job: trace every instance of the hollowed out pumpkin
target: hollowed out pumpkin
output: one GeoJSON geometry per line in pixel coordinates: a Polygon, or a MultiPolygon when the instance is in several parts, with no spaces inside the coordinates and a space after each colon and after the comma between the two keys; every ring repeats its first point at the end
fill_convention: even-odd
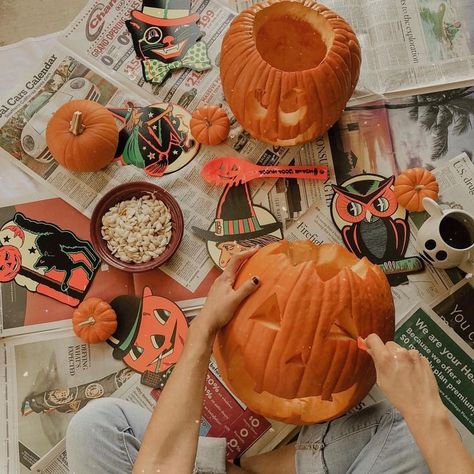
{"type": "Polygon", "coordinates": [[[354,90],[359,76],[361,56],[359,43],[351,27],[336,13],[310,0],[270,0],[250,7],[235,18],[223,40],[220,66],[221,80],[225,97],[237,120],[253,137],[275,145],[289,146],[312,140],[324,132],[337,121],[354,90]]]}
{"type": "Polygon", "coordinates": [[[315,245],[308,241],[289,242],[281,241],[262,248],[244,265],[237,278],[236,287],[253,275],[258,275],[261,280],[260,287],[240,307],[231,322],[218,333],[214,349],[219,369],[225,381],[242,401],[252,410],[264,416],[293,424],[309,424],[335,418],[359,403],[367,394],[375,382],[375,370],[369,354],[357,347],[357,338],[375,332],[386,342],[394,335],[394,306],[389,284],[381,269],[366,259],[360,260],[338,244],[315,245]]]}

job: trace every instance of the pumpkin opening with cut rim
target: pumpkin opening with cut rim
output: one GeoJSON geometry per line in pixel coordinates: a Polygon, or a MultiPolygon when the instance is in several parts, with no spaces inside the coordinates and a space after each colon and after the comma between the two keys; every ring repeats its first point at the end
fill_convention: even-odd
{"type": "Polygon", "coordinates": [[[332,43],[332,32],[328,27],[326,19],[315,11],[310,8],[291,2],[284,2],[272,5],[265,9],[260,11],[255,15],[254,32],[256,47],[264,60],[269,64],[277,69],[284,71],[302,71],[317,67],[324,58],[332,43]]]}
{"type": "Polygon", "coordinates": [[[261,282],[259,288],[240,306],[233,319],[217,335],[214,351],[219,369],[225,381],[250,409],[264,416],[293,424],[310,424],[336,418],[360,402],[367,394],[375,382],[375,370],[370,356],[357,346],[357,337],[364,338],[375,331],[386,342],[394,335],[394,306],[389,284],[381,269],[364,258],[360,260],[338,244],[315,245],[309,241],[280,241],[262,248],[245,263],[237,278],[236,288],[253,275],[259,275],[261,282]]]}

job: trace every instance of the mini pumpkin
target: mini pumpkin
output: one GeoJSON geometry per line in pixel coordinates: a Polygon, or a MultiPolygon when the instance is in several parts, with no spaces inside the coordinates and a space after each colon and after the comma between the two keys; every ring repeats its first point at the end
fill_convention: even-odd
{"type": "Polygon", "coordinates": [[[238,397],[252,410],[266,417],[298,425],[316,423],[339,416],[360,402],[367,394],[375,382],[375,368],[367,352],[358,348],[357,339],[375,332],[386,342],[394,335],[394,306],[389,284],[381,269],[364,258],[360,260],[354,255],[338,244],[324,244],[317,246],[309,241],[282,241],[263,247],[245,263],[236,280],[236,288],[253,275],[259,275],[261,282],[259,288],[240,306],[234,317],[217,335],[214,350],[220,373],[238,397]]]}
{"type": "Polygon", "coordinates": [[[207,106],[196,109],[192,114],[190,125],[191,132],[193,136],[199,143],[209,145],[216,145],[225,141],[229,133],[230,127],[230,121],[225,111],[220,106],[207,106]]]}
{"type": "Polygon", "coordinates": [[[238,122],[255,138],[276,145],[289,146],[310,141],[323,133],[338,120],[358,81],[361,62],[360,46],[353,30],[339,15],[325,7],[310,0],[268,0],[250,7],[235,18],[223,40],[221,52],[220,72],[224,95],[238,122]]]}
{"type": "Polygon", "coordinates": [[[75,334],[85,342],[92,344],[106,341],[116,331],[117,325],[117,318],[115,312],[109,303],[97,297],[92,297],[83,301],[76,309],[73,313],[72,322],[75,334]]]}
{"type": "Polygon", "coordinates": [[[395,181],[394,188],[395,195],[399,204],[409,211],[419,212],[424,210],[423,202],[423,198],[427,197],[437,201],[439,186],[434,175],[429,171],[423,168],[409,168],[398,176],[395,181]]]}
{"type": "Polygon", "coordinates": [[[49,120],[46,132],[46,141],[49,149],[54,159],[67,169],[74,171],[97,171],[108,165],[114,158],[118,143],[119,133],[112,114],[103,106],[95,102],[87,100],[73,100],[60,107],[49,120]]]}

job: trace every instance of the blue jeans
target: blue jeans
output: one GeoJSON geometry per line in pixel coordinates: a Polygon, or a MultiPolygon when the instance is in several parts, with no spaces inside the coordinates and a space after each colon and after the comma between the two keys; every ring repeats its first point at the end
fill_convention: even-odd
{"type": "MultiPolygon", "coordinates": [[[[398,412],[386,402],[381,402],[356,413],[343,416],[331,422],[304,427],[299,435],[296,447],[295,465],[298,474],[342,473],[361,474],[430,473],[404,421],[398,412]]],[[[147,425],[150,418],[150,413],[128,402],[112,398],[105,398],[91,402],[74,416],[69,426],[66,438],[68,461],[71,473],[78,474],[122,474],[131,472],[147,425]]],[[[225,474],[225,439],[200,438],[194,472],[202,474],[225,474]]]]}

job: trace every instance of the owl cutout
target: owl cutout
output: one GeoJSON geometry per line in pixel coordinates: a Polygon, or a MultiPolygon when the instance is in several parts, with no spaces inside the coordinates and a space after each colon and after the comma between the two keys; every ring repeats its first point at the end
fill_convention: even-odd
{"type": "MultiPolygon", "coordinates": [[[[403,259],[408,245],[409,237],[409,229],[406,210],[398,204],[393,190],[394,176],[387,178],[372,174],[363,174],[351,178],[339,186],[333,185],[334,193],[331,206],[331,214],[333,221],[341,233],[343,241],[346,247],[359,258],[367,257],[372,263],[382,265],[382,269],[397,267],[397,263],[403,259]]],[[[405,271],[393,272],[385,271],[392,287],[407,281],[405,271]]]]}

